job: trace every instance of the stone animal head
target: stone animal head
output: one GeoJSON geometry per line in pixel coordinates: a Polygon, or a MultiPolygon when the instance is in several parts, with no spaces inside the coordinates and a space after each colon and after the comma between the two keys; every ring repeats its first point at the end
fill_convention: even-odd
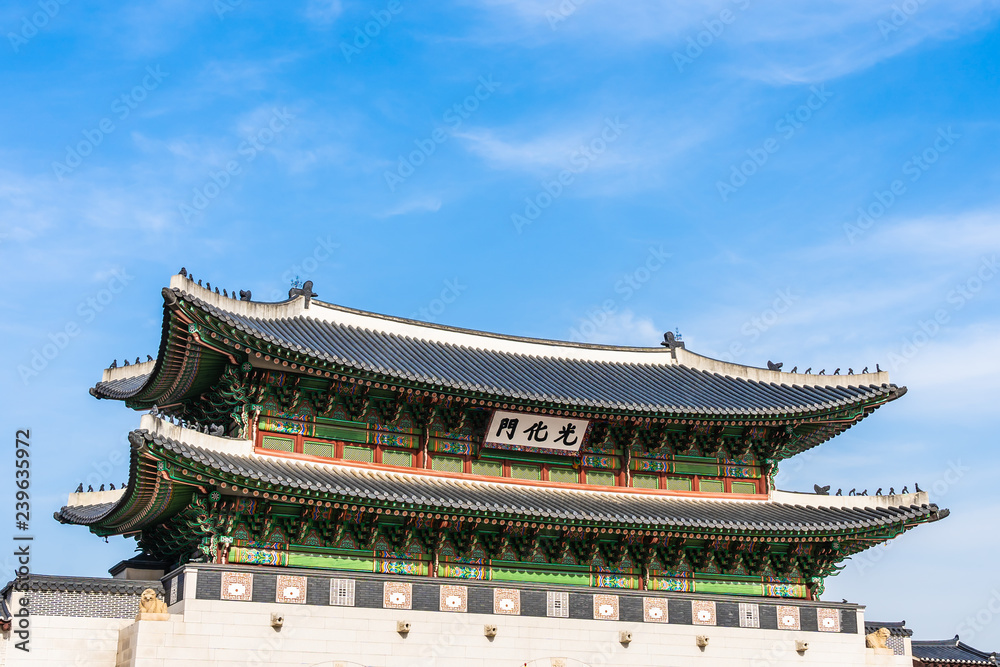
{"type": "Polygon", "coordinates": [[[888,639],[890,635],[890,631],[886,628],[879,628],[876,632],[866,635],[866,647],[878,649],[876,648],[887,649],[888,647],[888,639]]]}
{"type": "Polygon", "coordinates": [[[140,601],[140,613],[167,613],[167,605],[163,601],[158,599],[156,591],[150,588],[146,588],[141,594],[140,601]]]}

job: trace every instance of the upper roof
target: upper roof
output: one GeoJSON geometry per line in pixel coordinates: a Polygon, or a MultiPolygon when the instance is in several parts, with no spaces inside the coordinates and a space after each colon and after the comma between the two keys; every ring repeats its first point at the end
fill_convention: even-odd
{"type": "MultiPolygon", "coordinates": [[[[280,488],[282,493],[303,492],[313,497],[364,504],[386,504],[413,509],[462,514],[486,514],[497,518],[514,517],[553,522],[593,523],[738,534],[797,533],[810,535],[876,531],[892,526],[904,528],[943,517],[947,512],[928,502],[926,493],[887,497],[860,507],[857,499],[784,493],[773,499],[746,500],[692,497],[681,494],[650,493],[635,490],[568,488],[547,484],[454,477],[432,471],[404,472],[336,463],[322,463],[254,453],[252,442],[212,436],[182,428],[147,415],[143,419],[144,429],[132,433],[133,463],[140,452],[147,459],[166,459],[199,474],[219,479],[235,479],[251,489],[280,488]]],[[[62,522],[89,525],[99,524],[113,517],[116,524],[130,521],[123,510],[136,504],[130,494],[142,493],[142,480],[130,479],[127,494],[116,502],[63,507],[55,516],[62,522]]],[[[144,466],[155,479],[159,476],[157,465],[144,466]]],[[[77,494],[78,502],[86,502],[85,494],[77,494]]],[[[132,475],[142,472],[133,464],[132,475]]]]}
{"type": "Polygon", "coordinates": [[[997,652],[989,653],[977,650],[961,642],[957,634],[954,638],[945,640],[925,641],[912,641],[912,652],[914,657],[922,661],[934,664],[939,663],[961,665],[997,665],[997,652]]]}
{"type": "MultiPolygon", "coordinates": [[[[797,417],[848,410],[859,413],[902,395],[906,389],[890,384],[887,372],[852,375],[815,375],[793,374],[720,362],[683,349],[617,347],[515,337],[448,327],[369,313],[312,300],[308,306],[302,296],[275,304],[240,301],[216,294],[183,276],[174,276],[164,298],[184,308],[186,324],[193,319],[223,331],[223,335],[248,337],[271,349],[277,348],[342,372],[369,374],[396,383],[489,397],[516,403],[540,403],[580,410],[628,412],[666,416],[702,416],[716,419],[797,417]]],[[[160,357],[155,361],[107,371],[92,393],[103,398],[156,400],[155,392],[177,385],[161,377],[173,369],[163,357],[173,349],[167,342],[171,309],[168,305],[160,357]]],[[[252,364],[265,366],[257,357],[251,356],[252,364]]]]}

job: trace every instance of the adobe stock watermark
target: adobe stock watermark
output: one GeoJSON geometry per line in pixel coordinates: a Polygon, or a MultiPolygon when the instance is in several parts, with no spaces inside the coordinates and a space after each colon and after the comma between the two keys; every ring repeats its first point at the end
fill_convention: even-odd
{"type": "Polygon", "coordinates": [[[203,184],[194,188],[191,198],[178,204],[179,212],[185,223],[189,224],[197,213],[203,213],[212,201],[219,197],[221,193],[231,185],[235,177],[243,174],[246,166],[250,164],[285,131],[295,116],[285,108],[279,109],[274,108],[266,124],[245,138],[237,148],[238,159],[228,160],[222,169],[209,171],[208,177],[203,184]]]}
{"type": "Polygon", "coordinates": [[[305,605],[300,605],[293,609],[288,605],[288,611],[281,615],[288,619],[284,626],[280,628],[280,632],[269,632],[253,646],[247,640],[245,649],[234,650],[231,658],[227,657],[232,663],[236,663],[236,656],[240,657],[239,662],[247,667],[258,667],[269,666],[275,663],[277,656],[287,655],[288,651],[287,642],[303,639],[302,627],[309,628],[314,626],[306,619],[311,619],[313,612],[305,605]]]}
{"type": "MultiPolygon", "coordinates": [[[[702,23],[704,29],[696,33],[693,37],[689,36],[686,41],[686,46],[682,51],[674,51],[672,58],[679,73],[683,73],[686,67],[693,64],[699,57],[723,35],[727,27],[735,22],[739,14],[728,8],[724,8],[713,18],[705,19],[702,23]]],[[[731,0],[740,12],[744,11],[750,7],[752,0],[731,0]]]]}
{"type": "Polygon", "coordinates": [[[716,188],[723,202],[727,202],[729,198],[745,185],[770,159],[782,146],[782,141],[788,141],[812,119],[816,113],[826,105],[833,93],[827,90],[825,84],[810,86],[811,94],[804,103],[786,114],[775,123],[776,136],[769,137],[760,146],[748,149],[746,153],[749,158],[737,164],[731,165],[729,178],[725,181],[720,180],[716,181],[716,188]]]}
{"type": "Polygon", "coordinates": [[[621,121],[617,115],[614,119],[606,118],[602,129],[599,134],[585,144],[581,145],[568,156],[568,166],[549,179],[543,179],[540,183],[540,188],[536,194],[525,198],[525,208],[520,212],[511,213],[511,221],[518,235],[523,232],[523,228],[531,224],[563,194],[568,187],[574,184],[578,176],[586,171],[607,151],[611,144],[615,143],[629,126],[621,121]]]}
{"type": "MultiPolygon", "coordinates": [[[[114,448],[99,462],[92,462],[85,478],[80,482],[85,492],[91,489],[95,491],[101,490],[103,486],[113,485],[124,480],[127,485],[129,457],[121,448],[114,448]]],[[[128,432],[123,435],[127,441],[128,432]]]]}
{"type": "Polygon", "coordinates": [[[802,296],[794,293],[791,287],[777,290],[770,305],[758,314],[749,318],[741,325],[740,330],[743,339],[732,342],[725,353],[719,356],[719,360],[731,363],[740,357],[746,350],[743,340],[748,339],[750,343],[756,342],[763,334],[777,324],[780,320],[802,296]]]}
{"type": "Polygon", "coordinates": [[[884,40],[888,40],[891,34],[899,31],[920,10],[927,0],[902,0],[901,2],[893,4],[888,19],[880,18],[877,22],[877,26],[884,40]]]}
{"type": "Polygon", "coordinates": [[[442,120],[446,127],[437,127],[427,137],[414,140],[415,149],[404,155],[399,155],[396,169],[384,171],[384,178],[389,191],[393,192],[427,162],[441,144],[445,143],[459,127],[477,111],[482,103],[488,100],[501,85],[494,81],[491,75],[478,77],[478,82],[472,93],[453,105],[442,114],[442,120]]]}
{"type": "Polygon", "coordinates": [[[62,6],[68,4],[70,0],[39,0],[37,4],[38,10],[22,17],[19,31],[9,31],[6,36],[15,54],[19,53],[21,48],[26,45],[60,13],[62,6]]]}
{"type": "MultiPolygon", "coordinates": [[[[845,223],[843,227],[849,243],[853,244],[870,229],[889,211],[900,198],[908,192],[906,181],[902,179],[894,179],[885,190],[874,190],[871,203],[857,209],[858,216],[855,223],[845,223]]],[[[936,164],[943,154],[948,152],[961,137],[949,127],[939,128],[936,137],[928,146],[905,161],[901,168],[902,175],[911,183],[915,183],[936,164]]]]}
{"type": "MultiPolygon", "coordinates": [[[[965,465],[959,460],[952,460],[947,463],[947,468],[928,488],[923,490],[928,493],[931,501],[937,503],[944,499],[949,493],[971,470],[970,466],[965,465]]],[[[895,540],[890,540],[867,550],[849,557],[859,576],[863,575],[866,571],[878,565],[894,547],[898,542],[895,540]]]]}
{"type": "Polygon", "coordinates": [[[355,27],[353,38],[350,42],[341,41],[340,48],[346,62],[351,63],[353,58],[361,54],[364,49],[368,48],[384,29],[388,27],[396,15],[402,12],[403,6],[400,0],[389,0],[384,9],[370,11],[372,19],[361,25],[355,27]]]}
{"type": "Polygon", "coordinates": [[[116,651],[120,634],[121,628],[130,624],[130,620],[120,619],[102,619],[102,627],[88,629],[86,643],[86,649],[75,651],[73,667],[98,667],[104,663],[104,654],[116,651]]]}
{"type": "Polygon", "coordinates": [[[750,667],[774,667],[777,665],[784,665],[789,663],[793,656],[801,660],[801,655],[798,651],[795,637],[791,637],[786,639],[773,640],[767,648],[762,648],[751,658],[749,663],[750,667]]]}
{"type": "Polygon", "coordinates": [[[82,331],[81,324],[91,324],[115,299],[135,279],[124,270],[115,269],[103,288],[79,302],[75,311],[78,318],[70,320],[59,330],[48,334],[46,342],[31,350],[29,362],[18,365],[17,370],[22,381],[26,387],[32,379],[39,376],[70,344],[82,331]]]}
{"type": "Polygon", "coordinates": [[[552,30],[557,30],[560,24],[575,14],[578,9],[588,1],[586,0],[562,0],[553,8],[547,9],[544,14],[549,25],[552,30]]]}
{"type": "Polygon", "coordinates": [[[963,638],[965,643],[971,642],[983,631],[989,628],[1000,615],[1000,589],[994,588],[989,591],[987,600],[982,605],[978,611],[962,620],[957,627],[956,634],[963,638]]]}
{"type": "Polygon", "coordinates": [[[213,7],[217,15],[220,20],[225,20],[227,14],[235,10],[244,4],[244,0],[214,0],[213,7]]]}
{"type": "MultiPolygon", "coordinates": [[[[336,251],[340,249],[341,245],[333,241],[332,237],[328,235],[326,237],[318,236],[313,249],[298,261],[293,263],[281,275],[282,284],[290,284],[302,278],[307,279],[315,275],[320,267],[334,257],[336,251]]],[[[278,301],[287,298],[287,293],[274,289],[269,300],[278,301]]]]}
{"type": "Polygon", "coordinates": [[[443,281],[443,286],[438,296],[430,301],[426,306],[419,308],[417,312],[411,315],[410,319],[433,322],[443,314],[449,305],[455,303],[462,294],[468,289],[468,285],[463,285],[458,278],[443,281]]]}
{"type": "Polygon", "coordinates": [[[947,293],[945,300],[951,307],[950,309],[942,308],[937,309],[930,318],[918,320],[916,329],[902,340],[898,349],[889,353],[888,362],[891,368],[895,370],[909,362],[940,333],[942,327],[950,322],[953,313],[961,310],[982,291],[987,284],[995,278],[1000,268],[996,254],[989,257],[983,257],[977,270],[963,282],[957,285],[947,293]]]}
{"type": "Polygon", "coordinates": [[[145,74],[136,86],[115,98],[110,105],[110,110],[113,115],[102,118],[95,127],[82,130],[83,138],[75,144],[67,145],[63,162],[55,161],[52,164],[53,173],[60,182],[78,168],[88,156],[90,156],[103,141],[117,129],[114,118],[121,122],[127,119],[136,108],[147,98],[150,93],[158,88],[169,73],[162,71],[160,65],[146,67],[145,74]]]}
{"type": "Polygon", "coordinates": [[[618,313],[622,305],[626,303],[640,290],[664,267],[671,256],[660,246],[650,247],[644,260],[632,270],[625,273],[614,285],[614,292],[621,296],[608,299],[587,309],[585,318],[570,330],[570,340],[576,342],[588,342],[618,313]]]}

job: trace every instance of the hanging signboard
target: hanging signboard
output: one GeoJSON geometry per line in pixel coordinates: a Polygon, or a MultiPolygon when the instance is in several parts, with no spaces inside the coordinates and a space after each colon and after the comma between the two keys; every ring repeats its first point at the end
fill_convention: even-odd
{"type": "Polygon", "coordinates": [[[579,452],[589,424],[589,420],[573,419],[529,413],[512,412],[497,410],[493,414],[485,439],[485,445],[510,445],[567,452],[579,452]]]}

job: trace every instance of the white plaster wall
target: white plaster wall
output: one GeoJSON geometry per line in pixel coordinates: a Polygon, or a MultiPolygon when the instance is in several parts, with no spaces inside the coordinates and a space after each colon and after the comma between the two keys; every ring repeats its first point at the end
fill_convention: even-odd
{"type": "Polygon", "coordinates": [[[770,493],[770,499],[774,502],[803,506],[845,508],[881,508],[918,506],[929,504],[929,495],[925,492],[878,496],[824,496],[816,494],[775,490],[770,493]]]}
{"type": "Polygon", "coordinates": [[[56,616],[31,616],[29,653],[16,649],[14,644],[21,640],[12,634],[3,639],[6,653],[6,666],[11,667],[42,665],[64,667],[115,667],[120,629],[134,622],[128,619],[85,618],[56,616]]]}
{"type": "Polygon", "coordinates": [[[120,621],[45,617],[33,619],[32,653],[8,657],[8,665],[77,665],[89,667],[248,667],[260,665],[283,667],[334,666],[338,661],[376,667],[519,667],[526,662],[551,667],[551,658],[566,658],[566,667],[584,665],[680,667],[693,664],[756,667],[882,665],[906,665],[906,659],[869,655],[861,635],[491,615],[249,603],[189,599],[175,606],[171,621],[120,621]],[[280,632],[270,626],[271,612],[281,612],[286,620],[280,632]],[[413,630],[405,637],[395,631],[397,620],[410,621],[413,630]],[[491,641],[483,635],[484,624],[498,625],[498,636],[491,641]],[[620,630],[632,630],[634,639],[627,647],[618,642],[620,630]],[[695,637],[701,633],[711,638],[704,652],[695,646],[695,637]],[[795,639],[807,640],[811,646],[803,655],[795,652],[795,639]]]}

